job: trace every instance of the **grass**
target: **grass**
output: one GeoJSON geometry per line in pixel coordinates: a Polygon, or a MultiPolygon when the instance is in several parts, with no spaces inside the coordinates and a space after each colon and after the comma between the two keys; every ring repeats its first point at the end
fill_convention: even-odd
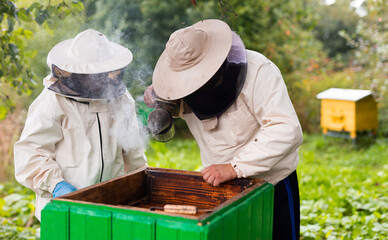
{"type": "Polygon", "coordinates": [[[300,163],[298,168],[301,199],[301,230],[303,239],[387,239],[388,235],[388,164],[387,160],[388,152],[388,139],[379,139],[372,144],[367,144],[363,146],[355,146],[348,140],[332,138],[324,138],[320,136],[305,136],[305,143],[300,150],[300,163]]]}
{"type": "MultiPolygon", "coordinates": [[[[388,152],[388,139],[378,139],[374,142],[368,141],[362,145],[354,145],[348,140],[333,138],[325,138],[319,135],[305,135],[304,142],[299,151],[300,158],[298,173],[301,201],[301,239],[307,240],[314,239],[388,239],[388,164],[387,160],[388,152]]],[[[30,190],[22,187],[12,180],[0,185],[0,239],[36,239],[36,230],[39,226],[38,222],[32,218],[34,195],[30,190]]],[[[150,166],[172,168],[197,171],[201,169],[200,156],[196,143],[192,140],[174,139],[170,142],[165,144],[151,141],[146,153],[150,166]]]]}
{"type": "Polygon", "coordinates": [[[149,147],[147,150],[146,155],[148,159],[148,165],[152,167],[159,167],[177,169],[183,170],[198,171],[202,170],[202,165],[200,159],[199,149],[195,141],[186,139],[183,140],[179,139],[172,139],[170,142],[164,143],[155,142],[155,141],[150,142],[149,147]]]}

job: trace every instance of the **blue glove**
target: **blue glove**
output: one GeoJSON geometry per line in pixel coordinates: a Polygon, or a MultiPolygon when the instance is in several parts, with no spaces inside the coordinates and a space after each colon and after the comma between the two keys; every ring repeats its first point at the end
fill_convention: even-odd
{"type": "Polygon", "coordinates": [[[69,183],[65,181],[61,181],[63,182],[59,182],[55,187],[53,191],[53,197],[55,198],[66,194],[71,192],[76,191],[76,188],[69,183]]]}

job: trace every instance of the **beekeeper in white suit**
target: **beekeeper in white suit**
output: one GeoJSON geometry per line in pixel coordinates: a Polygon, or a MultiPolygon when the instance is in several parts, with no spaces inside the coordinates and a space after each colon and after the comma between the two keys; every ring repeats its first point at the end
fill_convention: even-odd
{"type": "MultiPolygon", "coordinates": [[[[169,101],[180,107],[180,116],[185,120],[201,151],[201,159],[204,166],[203,177],[207,183],[217,186],[226,181],[243,177],[261,177],[275,186],[274,205],[273,239],[299,239],[299,194],[296,170],[298,163],[298,148],[302,142],[302,131],[296,114],[287,92],[286,86],[279,70],[274,63],[258,52],[246,50],[241,39],[225,22],[213,19],[201,21],[191,26],[173,32],[154,69],[152,85],[145,92],[144,99],[147,106],[157,107],[158,98],[165,102],[169,101]]],[[[149,126],[159,126],[154,123],[149,126]]]]}
{"type": "Polygon", "coordinates": [[[45,88],[30,106],[24,129],[19,140],[14,145],[15,175],[18,182],[36,192],[36,216],[40,221],[40,213],[42,209],[51,199],[84,187],[119,176],[134,170],[139,170],[146,167],[146,158],[144,153],[135,110],[135,103],[122,81],[123,75],[126,67],[132,60],[132,52],[124,47],[108,40],[105,35],[95,30],[90,29],[80,33],[73,39],[69,39],[61,42],[52,48],[47,57],[47,63],[52,73],[43,80],[45,88]]]}

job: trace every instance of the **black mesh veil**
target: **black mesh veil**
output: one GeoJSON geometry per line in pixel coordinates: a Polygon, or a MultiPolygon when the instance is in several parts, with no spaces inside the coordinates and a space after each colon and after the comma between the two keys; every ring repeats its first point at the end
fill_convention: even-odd
{"type": "Polygon", "coordinates": [[[184,102],[188,105],[197,117],[201,120],[207,119],[219,116],[227,110],[235,101],[240,93],[245,81],[247,70],[247,64],[246,51],[243,43],[239,36],[235,33],[233,33],[232,47],[227,57],[222,65],[219,69],[207,83],[195,92],[183,98],[184,102]]]}
{"type": "Polygon", "coordinates": [[[86,74],[72,73],[61,69],[54,65],[52,65],[52,75],[55,81],[49,88],[51,90],[60,94],[67,96],[73,97],[77,97],[89,99],[110,99],[118,97],[126,93],[126,88],[122,80],[124,74],[125,68],[120,69],[113,71],[101,73],[91,74],[86,74]]]}

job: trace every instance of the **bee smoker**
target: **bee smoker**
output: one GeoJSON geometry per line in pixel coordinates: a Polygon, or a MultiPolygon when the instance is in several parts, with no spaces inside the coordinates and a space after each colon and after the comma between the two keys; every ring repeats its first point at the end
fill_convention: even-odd
{"type": "Polygon", "coordinates": [[[175,129],[172,116],[176,116],[179,109],[179,101],[167,101],[156,96],[155,99],[155,103],[156,105],[154,110],[149,114],[147,122],[147,128],[155,140],[161,142],[167,142],[171,140],[175,134],[175,129]]]}

